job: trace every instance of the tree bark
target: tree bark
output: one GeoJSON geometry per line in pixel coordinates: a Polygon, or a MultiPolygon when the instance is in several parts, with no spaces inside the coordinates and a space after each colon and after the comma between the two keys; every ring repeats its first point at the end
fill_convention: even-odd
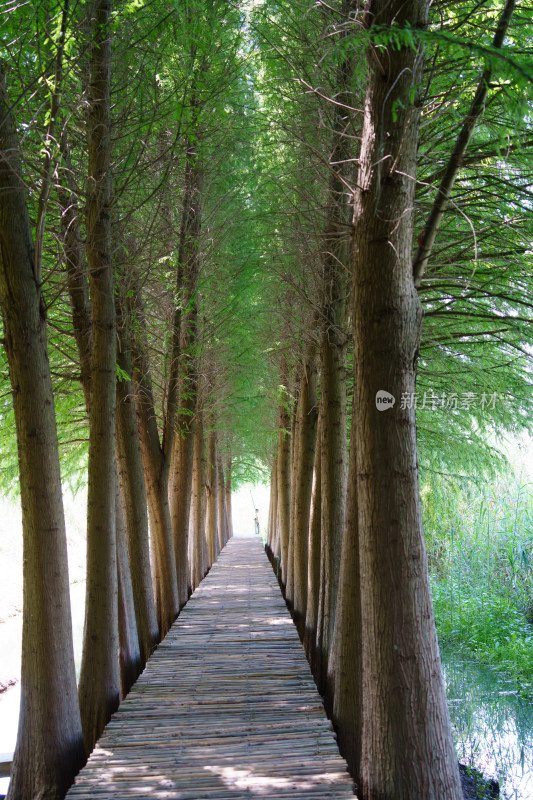
{"type": "MultiPolygon", "coordinates": [[[[346,186],[352,171],[352,142],[353,122],[349,108],[352,104],[349,93],[353,76],[354,62],[348,48],[345,56],[337,68],[335,94],[336,103],[333,108],[333,125],[328,193],[328,207],[321,254],[323,303],[320,351],[321,388],[319,413],[322,417],[321,449],[322,453],[321,478],[321,534],[322,550],[315,669],[319,690],[324,694],[327,676],[327,664],[333,634],[346,496],[347,468],[346,367],[347,338],[343,328],[345,321],[346,301],[349,290],[346,276],[348,271],[349,207],[346,186]]],[[[357,5],[353,0],[343,0],[342,9],[347,19],[357,5]]],[[[350,30],[346,26],[341,35],[343,39],[350,30]]]]}
{"type": "Polygon", "coordinates": [[[88,96],[88,135],[89,189],[87,203],[87,254],[92,320],[91,390],[88,477],[87,562],[87,583],[84,639],[79,689],[80,709],[86,748],[92,750],[111,714],[118,707],[120,696],[120,682],[117,655],[118,645],[117,568],[115,518],[115,483],[116,335],[113,270],[111,260],[110,195],[110,79],[111,57],[110,22],[112,6],[111,0],[98,0],[95,7],[88,96]]]}
{"type": "Polygon", "coordinates": [[[316,661],[316,643],[318,620],[321,561],[321,503],[322,491],[321,484],[322,446],[321,442],[322,434],[322,422],[319,415],[317,423],[317,429],[314,458],[308,542],[307,603],[306,609],[305,628],[303,643],[309,663],[316,681],[317,666],[316,661]]]}
{"type": "Polygon", "coordinates": [[[179,422],[181,415],[177,417],[182,433],[175,438],[173,465],[173,476],[171,494],[171,516],[174,538],[180,609],[184,606],[188,599],[191,587],[188,553],[189,526],[191,502],[194,455],[194,419],[183,413],[184,422],[179,422]]]}
{"type": "Polygon", "coordinates": [[[191,589],[191,579],[188,555],[188,543],[191,501],[194,449],[194,432],[198,385],[196,350],[197,326],[197,285],[200,271],[199,242],[201,227],[201,205],[203,181],[203,170],[198,158],[198,144],[189,141],[186,154],[184,183],[185,187],[178,256],[178,271],[181,276],[178,291],[182,308],[180,320],[180,350],[177,362],[177,412],[176,425],[177,435],[174,440],[173,469],[171,493],[171,512],[177,571],[180,608],[186,603],[191,589]]]}
{"type": "Polygon", "coordinates": [[[67,552],[54,402],[47,351],[45,310],[40,287],[34,276],[34,252],[27,206],[27,191],[23,180],[19,148],[6,91],[3,66],[0,62],[0,302],[3,320],[3,334],[12,388],[18,446],[23,530],[23,619],[21,683],[22,687],[18,734],[8,793],[10,800],[44,797],[54,800],[61,800],[85,760],[85,754],[76,686],[69,590],[67,552]]]}
{"type": "Polygon", "coordinates": [[[226,542],[233,537],[232,504],[232,460],[231,453],[227,453],[225,460],[225,467],[224,471],[225,477],[225,497],[226,519],[226,542]]]}
{"type": "Polygon", "coordinates": [[[318,414],[317,409],[317,369],[313,351],[315,346],[311,346],[306,354],[301,378],[297,412],[296,434],[299,440],[294,449],[298,454],[295,466],[293,487],[294,499],[293,539],[293,617],[301,639],[304,635],[307,599],[309,526],[315,446],[318,414]]]}
{"type": "Polygon", "coordinates": [[[145,317],[140,289],[137,285],[135,292],[135,312],[138,323],[138,333],[132,338],[133,374],[138,425],[144,471],[153,548],[153,559],[157,616],[160,633],[163,639],[179,612],[179,602],[174,544],[168,492],[170,464],[169,453],[162,448],[158,430],[150,369],[148,361],[145,317]]]}
{"type": "Polygon", "coordinates": [[[81,382],[87,410],[90,404],[92,337],[89,290],[87,270],[83,260],[83,243],[80,214],[73,182],[70,152],[65,132],[61,138],[61,151],[63,156],[64,170],[63,179],[57,187],[57,191],[61,212],[61,226],[68,291],[71,305],[74,334],[80,361],[81,382]]]}
{"type": "Polygon", "coordinates": [[[294,549],[295,507],[295,497],[294,488],[297,481],[296,475],[299,469],[300,455],[300,440],[298,434],[299,418],[297,413],[299,398],[298,393],[300,380],[297,377],[296,381],[297,385],[292,403],[290,426],[289,451],[289,520],[287,555],[287,569],[285,579],[285,599],[289,609],[292,613],[293,607],[294,577],[294,549]]]}
{"type": "MultiPolygon", "coordinates": [[[[68,292],[71,306],[74,331],[80,362],[81,382],[88,414],[90,413],[91,395],[91,370],[92,344],[91,315],[87,269],[83,259],[80,216],[72,179],[70,153],[66,137],[63,133],[61,145],[65,168],[64,182],[57,189],[60,206],[68,292]]],[[[121,690],[124,697],[149,656],[141,654],[139,637],[131,628],[131,620],[135,622],[136,612],[133,595],[128,589],[132,585],[131,568],[140,569],[132,561],[138,554],[135,550],[120,552],[121,544],[117,535],[117,555],[119,587],[118,623],[119,627],[121,690]]],[[[115,504],[117,515],[117,525],[122,533],[124,522],[121,505],[115,504]]],[[[128,528],[128,537],[137,535],[128,528]]],[[[131,514],[125,518],[131,527],[131,514]]],[[[117,404],[119,400],[119,385],[117,381],[117,404]]],[[[139,614],[143,612],[142,605],[138,603],[139,614]]],[[[117,468],[119,458],[117,441],[117,468]]],[[[143,631],[143,619],[139,627],[143,631]]],[[[139,437],[135,427],[135,437],[139,437]]],[[[117,314],[121,313],[119,304],[117,314]]]]}
{"type": "MultiPolygon", "coordinates": [[[[216,432],[211,426],[207,436],[207,464],[206,497],[206,531],[208,555],[210,566],[214,563],[218,554],[217,550],[218,540],[218,495],[217,472],[217,461],[216,432]]],[[[211,423],[215,421],[212,418],[211,423]]]]}
{"type": "Polygon", "coordinates": [[[142,670],[141,658],[135,613],[133,590],[127,544],[125,523],[121,500],[119,484],[117,475],[115,480],[116,502],[116,538],[117,560],[118,598],[119,661],[121,692],[121,697],[124,698],[142,670]]]}
{"type": "MultiPolygon", "coordinates": [[[[117,459],[119,483],[126,526],[127,541],[136,618],[141,658],[143,666],[160,639],[150,567],[149,535],[146,490],[132,384],[130,380],[123,377],[116,383],[117,399],[117,459]]],[[[119,313],[120,324],[118,328],[119,350],[117,357],[117,363],[125,375],[131,376],[133,371],[128,327],[126,317],[119,313]]]]}
{"type": "MultiPolygon", "coordinates": [[[[363,715],[361,765],[359,780],[363,800],[460,800],[462,796],[442,677],[430,593],[419,497],[415,409],[402,408],[401,395],[413,393],[422,314],[413,280],[411,259],[416,153],[419,118],[417,90],[421,82],[422,54],[407,45],[368,50],[369,81],[367,90],[357,190],[354,196],[354,347],[355,381],[354,421],[357,474],[350,479],[356,482],[360,555],[363,715]],[[385,391],[397,399],[395,405],[379,403],[385,391]]],[[[389,1],[374,0],[369,8],[372,25],[424,28],[427,23],[428,0],[389,1]]]]}
{"type": "Polygon", "coordinates": [[[190,416],[195,409],[197,390],[196,366],[193,354],[196,343],[197,306],[196,295],[200,267],[199,250],[199,239],[201,228],[201,202],[203,178],[202,164],[198,157],[198,131],[196,137],[188,143],[185,167],[185,188],[177,258],[176,290],[178,299],[173,317],[170,373],[162,445],[160,445],[155,416],[152,390],[144,348],[139,348],[137,354],[139,386],[142,390],[138,403],[144,461],[147,472],[147,488],[152,527],[158,543],[155,555],[156,579],[156,595],[161,633],[165,632],[188,598],[189,584],[187,554],[187,542],[192,471],[192,431],[190,427],[190,416]],[[171,489],[169,483],[171,460],[174,466],[171,489]],[[183,440],[179,441],[175,434],[176,430],[183,440]]]}
{"type": "Polygon", "coordinates": [[[216,514],[215,529],[215,561],[218,557],[222,548],[220,543],[220,539],[223,533],[219,534],[219,511],[221,504],[219,498],[219,470],[218,451],[216,448],[215,453],[214,475],[215,507],[216,514]]]}
{"type": "MultiPolygon", "coordinates": [[[[316,659],[315,663],[317,684],[320,692],[325,694],[328,660],[333,633],[344,520],[347,482],[347,459],[346,432],[347,428],[346,405],[346,340],[343,332],[337,328],[324,331],[321,349],[321,389],[319,413],[322,417],[321,438],[321,542],[319,606],[317,628],[316,659]]],[[[339,305],[336,301],[332,304],[331,313],[335,307],[339,310],[339,305]]]]}
{"type": "Polygon", "coordinates": [[[176,421],[177,434],[174,440],[173,469],[171,493],[171,514],[175,551],[180,609],[186,604],[192,588],[189,558],[189,530],[193,475],[195,419],[198,380],[195,354],[197,325],[196,285],[198,264],[194,258],[188,271],[188,280],[184,302],[187,309],[181,320],[181,341],[179,361],[178,395],[179,399],[176,421]]]}
{"type": "Polygon", "coordinates": [[[343,537],[337,602],[333,637],[328,665],[328,676],[326,692],[326,705],[330,708],[340,750],[350,767],[351,775],[360,776],[362,712],[362,641],[357,495],[355,480],[351,479],[357,474],[356,453],[357,430],[354,423],[356,417],[355,408],[352,414],[352,423],[348,486],[345,525],[343,537]]]}
{"type": "Polygon", "coordinates": [[[219,552],[223,549],[227,540],[226,529],[225,493],[225,483],[222,459],[220,454],[217,450],[217,473],[218,495],[217,515],[218,531],[218,544],[219,552]]]}
{"type": "Polygon", "coordinates": [[[270,493],[269,506],[269,513],[267,531],[267,540],[266,544],[271,556],[276,556],[275,548],[277,521],[277,451],[275,452],[271,473],[270,493]]]}
{"type": "Polygon", "coordinates": [[[274,556],[276,560],[276,574],[279,580],[281,580],[280,576],[281,570],[281,546],[280,523],[279,492],[279,456],[276,445],[276,451],[274,467],[275,471],[275,487],[276,491],[275,502],[275,508],[273,512],[274,517],[273,522],[274,526],[273,535],[273,544],[272,548],[274,556]]]}
{"type": "Polygon", "coordinates": [[[203,449],[204,442],[202,412],[199,408],[196,415],[194,442],[194,456],[189,538],[189,560],[191,572],[192,590],[196,588],[204,577],[205,521],[205,483],[203,449]]]}
{"type": "MultiPolygon", "coordinates": [[[[290,415],[287,406],[288,399],[284,397],[281,401],[279,410],[278,455],[277,487],[278,493],[277,503],[279,534],[279,549],[282,583],[285,587],[287,576],[290,514],[290,415]]],[[[287,387],[286,376],[282,375],[282,386],[287,387]]]]}

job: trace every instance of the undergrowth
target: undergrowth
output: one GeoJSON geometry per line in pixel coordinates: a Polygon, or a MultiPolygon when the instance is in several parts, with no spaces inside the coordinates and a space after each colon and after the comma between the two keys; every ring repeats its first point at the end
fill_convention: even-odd
{"type": "Polygon", "coordinates": [[[481,662],[495,666],[512,676],[524,692],[533,692],[533,487],[521,478],[510,475],[481,486],[455,478],[427,480],[422,486],[423,510],[437,629],[440,641],[450,645],[481,662]]]}

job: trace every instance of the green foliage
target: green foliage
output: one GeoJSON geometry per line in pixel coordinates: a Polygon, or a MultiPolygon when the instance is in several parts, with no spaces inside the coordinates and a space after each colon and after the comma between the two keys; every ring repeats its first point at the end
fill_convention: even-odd
{"type": "MultiPolygon", "coordinates": [[[[489,64],[492,72],[486,109],[465,157],[420,293],[425,314],[417,389],[419,458],[424,474],[494,475],[502,464],[498,437],[504,432],[531,428],[532,259],[531,72],[533,29],[528,9],[518,6],[503,47],[495,52],[491,44],[501,7],[467,0],[452,4],[432,3],[428,29],[363,27],[358,16],[346,17],[340,3],[311,4],[305,0],[232,4],[194,0],[176,4],[127,0],[115,4],[113,48],[113,221],[128,270],[140,277],[148,322],[147,338],[158,422],[161,428],[170,371],[169,345],[173,308],[189,311],[176,284],[187,153],[192,148],[204,175],[202,231],[198,245],[203,274],[193,296],[199,310],[199,339],[185,355],[198,359],[224,451],[233,453],[236,482],[262,474],[274,453],[280,400],[291,403],[293,374],[314,331],[314,316],[323,303],[320,286],[338,72],[347,59],[354,61],[349,100],[354,109],[363,108],[367,48],[423,47],[427,66],[422,86],[409,86],[403,101],[422,109],[414,236],[422,229],[457,132],[467,112],[482,70],[489,64]],[[282,398],[278,390],[282,361],[291,375],[282,398]]],[[[6,35],[0,57],[10,63],[9,86],[21,137],[31,216],[35,222],[63,5],[51,1],[17,7],[6,14],[6,35]]],[[[43,277],[64,474],[78,474],[85,457],[86,427],[69,305],[65,294],[61,228],[56,194],[52,192],[46,215],[43,277]]],[[[71,168],[55,146],[52,171],[58,183],[72,179],[77,204],[84,209],[86,164],[84,101],[87,53],[87,6],[79,3],[69,8],[59,122],[70,143],[71,168]]],[[[17,459],[7,370],[2,362],[1,486],[16,486],[17,459]]],[[[348,133],[353,143],[354,183],[361,114],[354,110],[348,133]]],[[[528,550],[515,557],[524,565],[528,550]]]]}
{"type": "Polygon", "coordinates": [[[500,667],[522,684],[533,684],[533,493],[531,485],[524,483],[512,475],[501,474],[491,483],[475,483],[454,477],[433,476],[422,484],[423,511],[438,633],[440,638],[483,662],[500,667]]]}
{"type": "Polygon", "coordinates": [[[495,593],[484,592],[482,587],[466,587],[452,581],[445,584],[437,583],[433,589],[434,607],[439,638],[444,643],[453,645],[455,649],[486,664],[495,666],[505,671],[529,694],[533,688],[533,628],[525,619],[523,613],[507,598],[495,593]]]}
{"type": "MultiPolygon", "coordinates": [[[[401,26],[397,24],[389,27],[374,24],[366,34],[368,42],[377,47],[390,47],[397,50],[404,48],[418,49],[421,44],[430,52],[438,47],[449,59],[466,55],[472,61],[500,72],[501,76],[516,81],[523,86],[533,82],[533,63],[527,53],[517,52],[516,47],[507,44],[499,48],[494,47],[491,43],[496,21],[494,14],[485,13],[483,23],[486,27],[484,37],[472,38],[473,29],[461,28],[457,31],[457,16],[453,9],[449,9],[447,18],[440,17],[439,23],[430,25],[428,29],[413,28],[408,24],[401,26]],[[464,30],[467,36],[461,35],[464,30]]],[[[526,19],[522,18],[521,25],[527,24],[526,19]]],[[[528,34],[523,30],[524,42],[528,34]]]]}
{"type": "Polygon", "coordinates": [[[369,29],[367,34],[369,42],[378,47],[390,47],[396,50],[403,48],[410,48],[416,50],[418,46],[420,31],[414,29],[408,25],[401,25],[396,24],[389,27],[375,24],[369,29]]]}
{"type": "MultiPolygon", "coordinates": [[[[452,194],[420,292],[425,315],[417,384],[419,459],[424,470],[479,476],[493,473],[503,465],[498,442],[502,434],[532,428],[531,401],[532,386],[531,357],[532,285],[533,265],[530,244],[533,237],[530,188],[532,177],[530,146],[531,85],[524,82],[522,73],[505,58],[511,49],[520,63],[532,62],[531,18],[522,8],[516,8],[500,58],[493,59],[488,97],[483,116],[473,135],[452,194]]],[[[428,31],[415,33],[425,41],[427,65],[420,145],[414,236],[423,228],[458,131],[465,118],[486,63],[485,52],[490,49],[501,7],[462,3],[433,8],[428,31]]]]}
{"type": "Polygon", "coordinates": [[[234,491],[248,484],[256,485],[261,484],[268,484],[270,480],[270,473],[264,462],[245,455],[237,455],[232,462],[232,490],[234,491]]]}

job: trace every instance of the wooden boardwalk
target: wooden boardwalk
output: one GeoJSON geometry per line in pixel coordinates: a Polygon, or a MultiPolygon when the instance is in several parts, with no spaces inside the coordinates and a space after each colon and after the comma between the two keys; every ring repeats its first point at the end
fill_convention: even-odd
{"type": "Polygon", "coordinates": [[[146,669],[107,726],[87,764],[66,797],[71,799],[172,798],[176,800],[257,800],[261,798],[323,800],[354,797],[351,781],[337,746],[293,624],[259,539],[232,539],[147,664],[146,669]]]}

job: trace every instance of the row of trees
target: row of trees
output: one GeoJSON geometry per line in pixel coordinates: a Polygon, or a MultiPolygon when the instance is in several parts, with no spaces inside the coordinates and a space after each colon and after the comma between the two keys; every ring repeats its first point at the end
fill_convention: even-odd
{"type": "Polygon", "coordinates": [[[298,266],[285,281],[280,300],[288,314],[297,293],[303,309],[280,336],[278,436],[272,466],[268,546],[320,690],[337,729],[340,745],[363,798],[458,798],[462,796],[442,683],[429,589],[419,494],[417,435],[424,474],[491,470],[499,459],[492,446],[498,433],[530,425],[531,372],[527,348],[531,318],[531,225],[527,205],[516,201],[531,177],[524,89],[533,76],[521,73],[520,48],[510,49],[524,20],[511,1],[498,8],[462,6],[371,3],[364,12],[351,2],[304,16],[302,8],[258,23],[275,64],[290,62],[290,71],[269,76],[303,112],[289,123],[296,143],[287,155],[294,169],[308,171],[300,184],[300,208],[284,208],[305,231],[306,258],[283,242],[298,266]],[[378,406],[382,393],[396,398],[394,407],[378,406]],[[353,54],[355,41],[366,55],[366,66],[353,54]],[[302,148],[308,156],[305,168],[300,165],[302,148]],[[480,45],[478,27],[488,32],[480,45]]]}
{"type": "Polygon", "coordinates": [[[9,792],[9,798],[62,797],[117,706],[231,534],[231,443],[221,401],[233,391],[231,371],[221,369],[228,297],[205,285],[222,245],[209,242],[209,228],[225,224],[214,200],[205,198],[206,187],[227,180],[228,170],[207,161],[220,148],[232,149],[227,127],[209,121],[215,107],[233,101],[229,89],[240,75],[234,59],[240,41],[239,14],[220,15],[219,4],[191,6],[178,29],[177,15],[165,13],[164,4],[113,8],[111,0],[71,5],[67,1],[37,4],[27,20],[27,9],[11,9],[1,75],[0,206],[2,335],[14,402],[24,534],[22,695],[18,737],[9,792]],[[86,459],[87,505],[87,585],[83,653],[78,687],[73,658],[65,527],[62,504],[58,429],[64,465],[72,470],[86,459]],[[204,316],[207,292],[211,292],[211,319],[204,316]],[[135,40],[135,55],[123,58],[135,40]]]}
{"type": "Polygon", "coordinates": [[[345,755],[364,798],[458,798],[460,790],[444,697],[429,593],[418,487],[418,455],[425,473],[491,468],[497,456],[486,444],[487,431],[527,426],[530,405],[531,237],[527,46],[531,20],[510,1],[497,8],[488,3],[371,2],[363,9],[354,0],[245,3],[189,1],[177,10],[159,2],[45,0],[31,12],[14,6],[6,17],[0,116],[0,301],[3,317],[2,484],[20,480],[24,534],[24,617],[21,721],[9,798],[61,797],[119,701],[231,533],[231,483],[271,469],[268,545],[345,755]],[[79,687],[74,675],[60,473],[88,484],[88,557],[85,641],[79,687]],[[378,411],[375,395],[382,390],[396,397],[393,409],[378,411]]]}

